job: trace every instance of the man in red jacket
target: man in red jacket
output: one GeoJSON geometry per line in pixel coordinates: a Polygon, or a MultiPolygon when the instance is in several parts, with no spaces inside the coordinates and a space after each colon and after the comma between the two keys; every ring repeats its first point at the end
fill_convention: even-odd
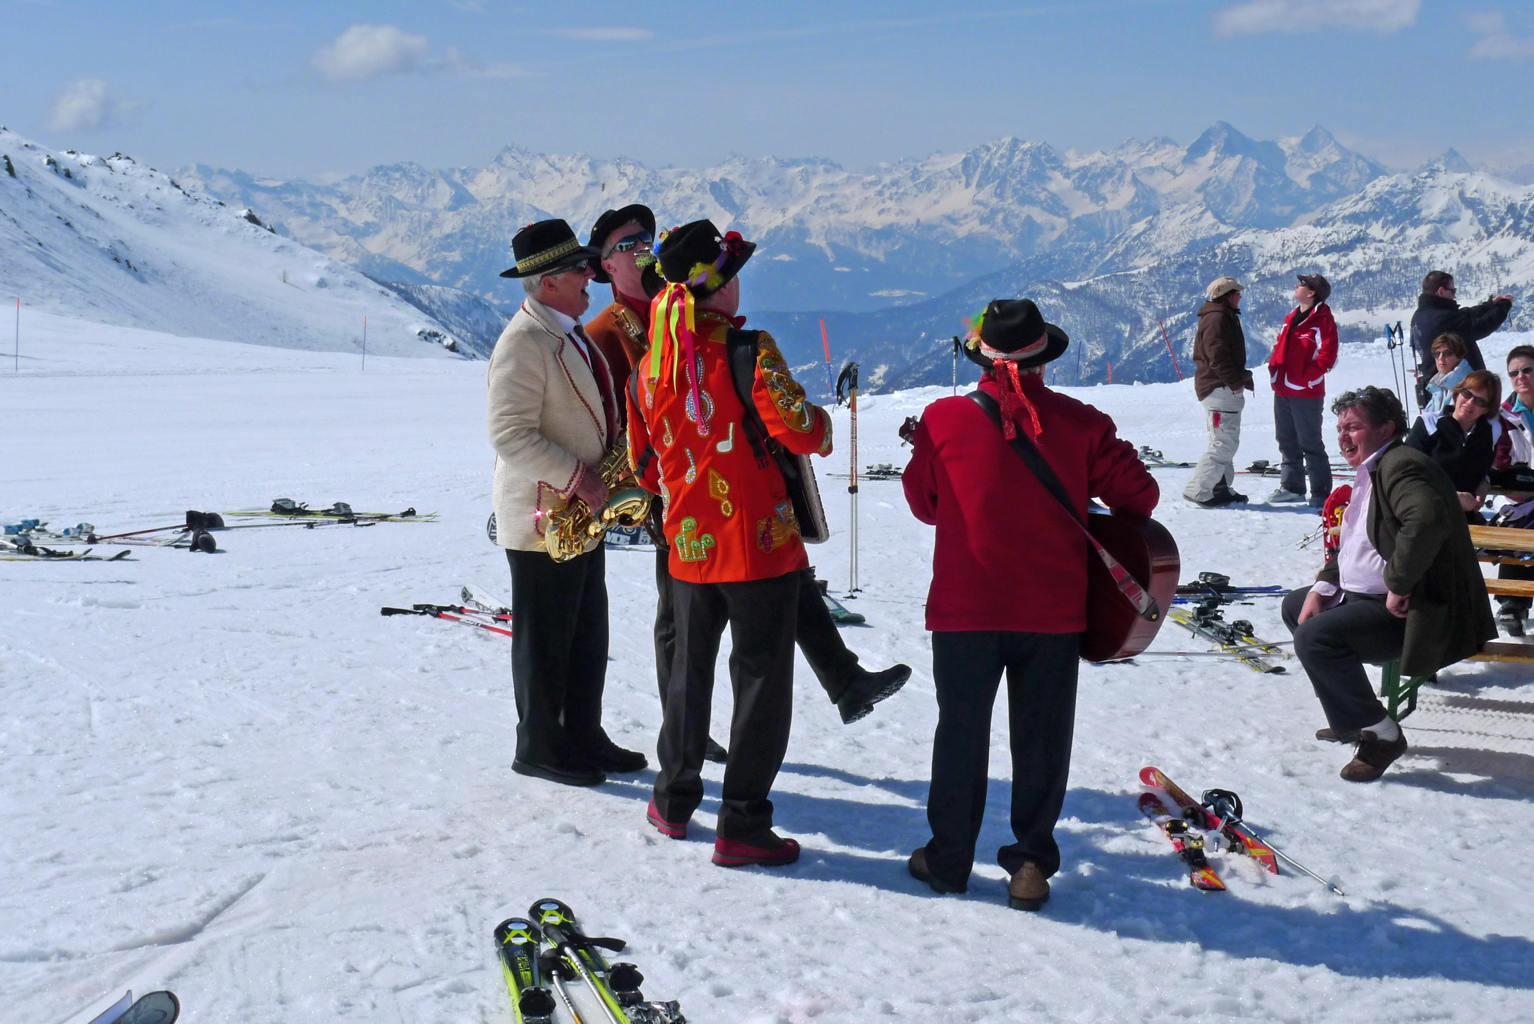
{"type": "Polygon", "coordinates": [[[1306,501],[1306,483],[1308,475],[1311,507],[1322,507],[1332,489],[1329,457],[1322,435],[1322,416],[1325,393],[1325,375],[1335,366],[1339,334],[1328,304],[1330,285],[1322,275],[1299,275],[1294,294],[1298,306],[1287,316],[1268,361],[1273,393],[1276,439],[1283,459],[1279,487],[1267,498],[1269,504],[1298,504],[1306,501]]]}
{"type": "Polygon", "coordinates": [[[756,245],[703,219],[674,229],[660,239],[655,254],[666,285],[652,304],[651,347],[633,371],[629,392],[629,448],[642,484],[664,498],[664,527],[676,637],[657,753],[661,764],[647,818],[665,836],[682,838],[705,793],[701,769],[705,755],[717,656],[723,630],[731,631],[730,673],[735,706],[717,821],[714,863],[725,866],[789,864],[799,857],[798,843],[775,834],[770,790],[786,751],[791,721],[796,614],[807,557],[789,486],[773,454],[777,445],[796,455],[829,454],[833,446],[830,415],[807,400],[769,333],[744,330],[744,317],[738,317],[740,270],[755,252],[756,245]],[[749,375],[737,383],[730,361],[733,354],[742,353],[749,375]]]}
{"type": "MultiPolygon", "coordinates": [[[[639,364],[649,349],[651,302],[666,284],[656,268],[652,250],[656,229],[655,215],[646,205],[634,204],[602,213],[591,229],[588,245],[601,255],[596,281],[610,284],[614,301],[585,325],[586,333],[605,355],[620,393],[626,389],[632,367],[639,364]]],[[[844,724],[853,724],[872,712],[875,705],[897,693],[909,678],[911,668],[901,663],[876,672],[862,667],[858,656],[847,648],[820,592],[812,565],[803,570],[796,616],[796,642],[829,699],[835,704],[844,724]]],[[[653,631],[657,662],[657,682],[663,706],[668,692],[676,639],[669,570],[669,547],[661,527],[661,502],[655,502],[648,528],[656,547],[657,614],[653,631]]],[[[723,763],[728,755],[725,748],[711,738],[707,742],[707,759],[723,763]]]]}
{"type": "Polygon", "coordinates": [[[1049,896],[1048,878],[1061,866],[1053,831],[1065,797],[1072,740],[1080,638],[1087,624],[1088,546],[1083,531],[1014,451],[1010,441],[1019,431],[1032,439],[1083,516],[1093,496],[1114,508],[1148,516],[1160,498],[1157,484],[1105,413],[1046,388],[1041,371],[1069,345],[1065,331],[1045,321],[1031,300],[994,300],[977,323],[967,352],[986,369],[979,386],[1001,405],[1002,427],[970,396],[941,399],[926,409],[912,436],[913,456],[901,479],[915,517],[936,527],[933,576],[926,607],[938,708],[928,806],[932,840],[910,856],[909,871],[941,893],[966,890],[986,799],[991,714],[1002,672],[1007,674],[1012,767],[1011,823],[1016,842],[998,850],[998,862],[1010,873],[1009,905],[1036,911],[1049,896]]]}

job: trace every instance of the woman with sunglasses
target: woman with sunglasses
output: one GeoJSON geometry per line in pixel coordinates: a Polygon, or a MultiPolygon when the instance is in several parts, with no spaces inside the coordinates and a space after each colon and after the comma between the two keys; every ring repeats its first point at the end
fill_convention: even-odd
{"type": "Polygon", "coordinates": [[[1513,348],[1507,355],[1507,371],[1512,393],[1502,405],[1501,423],[1506,432],[1498,443],[1494,468],[1499,469],[1534,465],[1534,345],[1520,345],[1513,348]]]}
{"type": "Polygon", "coordinates": [[[1432,355],[1437,372],[1425,386],[1432,397],[1423,408],[1423,412],[1452,412],[1455,392],[1464,378],[1475,369],[1466,359],[1466,351],[1464,341],[1457,335],[1451,333],[1438,336],[1432,343],[1432,355]]]}
{"type": "Polygon", "coordinates": [[[1481,370],[1468,373],[1452,393],[1452,413],[1423,412],[1404,441],[1430,456],[1449,476],[1458,494],[1461,507],[1471,525],[1485,525],[1480,509],[1489,485],[1487,477],[1493,463],[1496,441],[1501,432],[1497,424],[1501,386],[1500,379],[1490,371],[1481,370]]]}
{"type": "MultiPolygon", "coordinates": [[[[1520,470],[1525,473],[1534,462],[1534,345],[1520,345],[1513,348],[1507,355],[1507,372],[1513,392],[1502,406],[1499,426],[1503,428],[1501,437],[1497,444],[1493,469],[1511,474],[1520,470]]],[[[1529,597],[1498,596],[1497,624],[1508,636],[1525,636],[1525,623],[1532,603],[1529,597]]],[[[1498,579],[1534,580],[1534,567],[1504,564],[1499,566],[1498,579]]]]}

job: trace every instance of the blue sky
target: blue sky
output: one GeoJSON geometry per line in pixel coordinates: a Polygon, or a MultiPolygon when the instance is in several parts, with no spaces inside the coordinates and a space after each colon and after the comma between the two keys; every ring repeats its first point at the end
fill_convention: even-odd
{"type": "Polygon", "coordinates": [[[430,166],[481,165],[510,143],[537,151],[632,157],[650,164],[701,165],[734,154],[830,158],[850,167],[968,147],[1009,135],[1085,150],[1114,146],[1130,137],[1167,136],[1185,143],[1219,119],[1259,139],[1299,134],[1318,122],[1367,155],[1403,168],[1453,146],[1474,160],[1516,165],[1534,160],[1534,4],[1504,0],[1128,0],[920,2],[626,3],[525,3],[500,0],[427,0],[233,3],[0,0],[5,45],[0,65],[0,123],[51,145],[101,152],[124,151],[166,170],[197,162],[277,176],[329,177],[408,159],[430,166]]]}

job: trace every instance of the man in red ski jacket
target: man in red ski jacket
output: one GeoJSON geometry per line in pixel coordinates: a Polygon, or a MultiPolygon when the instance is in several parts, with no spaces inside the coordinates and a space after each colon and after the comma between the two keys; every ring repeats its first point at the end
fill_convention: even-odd
{"type": "Polygon", "coordinates": [[[1003,670],[1007,675],[1012,767],[1011,823],[1016,842],[998,850],[998,862],[1010,873],[1009,905],[1035,910],[1049,897],[1047,878],[1060,868],[1060,853],[1052,834],[1066,793],[1072,739],[1080,637],[1087,624],[1088,544],[1081,528],[1022,461],[1006,434],[1031,437],[1082,516],[1094,496],[1113,508],[1147,516],[1160,498],[1157,484],[1107,414],[1046,387],[1041,371],[1069,345],[1065,331],[1045,321],[1031,300],[995,300],[978,321],[966,351],[986,369],[979,386],[1002,406],[1002,428],[970,396],[941,399],[928,407],[912,433],[913,457],[902,477],[908,503],[915,517],[936,527],[932,581],[926,606],[939,715],[934,737],[928,818],[934,837],[910,856],[909,871],[939,892],[964,892],[972,869],[986,796],[991,713],[1003,670]]]}
{"type": "Polygon", "coordinates": [[[1268,361],[1274,400],[1275,432],[1282,459],[1279,487],[1267,498],[1269,504],[1296,504],[1306,502],[1306,481],[1309,477],[1309,505],[1320,508],[1332,490],[1329,457],[1322,434],[1322,416],[1325,394],[1325,376],[1336,364],[1338,340],[1336,325],[1328,304],[1331,287],[1322,274],[1300,275],[1293,294],[1298,306],[1287,316],[1268,361]]]}

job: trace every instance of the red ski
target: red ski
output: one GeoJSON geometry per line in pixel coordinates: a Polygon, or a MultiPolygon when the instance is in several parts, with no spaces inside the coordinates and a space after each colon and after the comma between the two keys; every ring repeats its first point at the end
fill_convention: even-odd
{"type": "Polygon", "coordinates": [[[1203,891],[1224,891],[1226,886],[1209,863],[1203,849],[1204,838],[1201,833],[1189,829],[1188,823],[1182,817],[1174,816],[1165,805],[1158,794],[1147,792],[1139,797],[1139,809],[1158,826],[1167,837],[1178,854],[1188,867],[1190,884],[1203,891]]]}
{"type": "Polygon", "coordinates": [[[1158,767],[1144,767],[1138,775],[1141,783],[1161,796],[1180,810],[1184,818],[1207,832],[1223,834],[1230,842],[1233,850],[1251,857],[1271,873],[1279,874],[1276,852],[1239,825],[1229,823],[1217,818],[1173,782],[1158,767]]]}

